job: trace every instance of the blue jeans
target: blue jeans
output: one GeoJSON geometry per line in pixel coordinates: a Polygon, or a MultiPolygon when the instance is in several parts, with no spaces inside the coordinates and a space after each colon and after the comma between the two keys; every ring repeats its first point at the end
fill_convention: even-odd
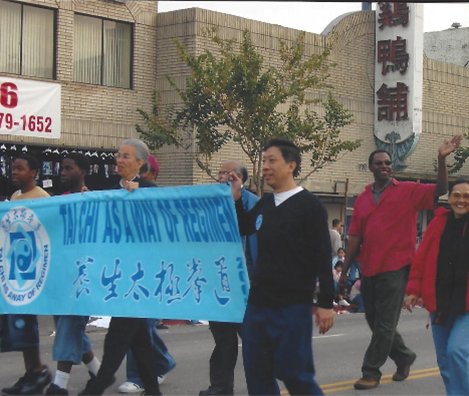
{"type": "MultiPolygon", "coordinates": [[[[155,326],[156,322],[156,319],[147,319],[148,327],[152,340],[152,349],[156,362],[156,377],[161,376],[166,374],[174,368],[176,364],[173,358],[169,353],[167,348],[163,341],[158,334],[155,326]]],[[[143,388],[143,384],[139,376],[138,370],[131,351],[129,348],[127,355],[127,362],[126,366],[127,370],[127,381],[130,382],[135,383],[143,388]]]]}
{"type": "Polygon", "coordinates": [[[249,395],[281,395],[276,379],[282,380],[291,395],[324,395],[314,379],[315,372],[313,360],[312,345],[312,306],[307,304],[302,304],[279,308],[258,307],[248,303],[246,310],[242,328],[243,340],[242,346],[245,374],[249,395]]]}
{"type": "Polygon", "coordinates": [[[362,296],[359,294],[354,297],[354,298],[351,302],[351,304],[354,304],[358,305],[357,312],[363,312],[365,311],[362,296]]]}
{"type": "Polygon", "coordinates": [[[54,321],[56,329],[56,335],[54,339],[53,350],[53,361],[62,361],[73,362],[73,364],[77,365],[81,364],[83,354],[89,352],[91,349],[91,344],[89,339],[85,332],[86,326],[89,316],[63,315],[54,315],[54,321]]]}
{"type": "MultiPolygon", "coordinates": [[[[432,324],[432,329],[433,336],[439,369],[446,389],[447,395],[469,395],[469,313],[457,317],[453,322],[450,321],[444,326],[432,324]]],[[[432,323],[435,315],[432,312],[431,317],[432,323]]]]}

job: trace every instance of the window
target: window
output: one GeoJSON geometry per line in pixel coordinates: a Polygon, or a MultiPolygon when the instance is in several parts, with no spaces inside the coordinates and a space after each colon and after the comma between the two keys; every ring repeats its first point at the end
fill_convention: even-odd
{"type": "Polygon", "coordinates": [[[39,77],[54,78],[54,72],[55,56],[54,52],[55,44],[54,40],[55,20],[55,11],[48,9],[31,6],[0,0],[0,72],[2,72],[39,77]]]}
{"type": "Polygon", "coordinates": [[[74,20],[74,59],[73,66],[74,80],[78,82],[126,88],[131,88],[131,58],[132,24],[111,21],[98,18],[85,16],[76,14],[74,20]]]}

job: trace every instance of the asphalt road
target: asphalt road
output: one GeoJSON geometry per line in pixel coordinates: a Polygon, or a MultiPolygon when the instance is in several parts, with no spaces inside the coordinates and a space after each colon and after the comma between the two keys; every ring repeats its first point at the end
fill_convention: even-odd
{"type": "MultiPolygon", "coordinates": [[[[430,330],[425,329],[428,315],[424,309],[417,309],[411,314],[404,310],[402,315],[399,329],[409,347],[417,353],[418,357],[407,380],[399,384],[390,379],[396,368],[390,359],[382,369],[383,375],[381,385],[374,390],[358,391],[353,389],[353,382],[361,376],[360,369],[364,352],[368,344],[371,333],[366,324],[363,314],[335,315],[335,326],[325,335],[314,335],[313,346],[317,374],[316,379],[326,393],[336,395],[359,395],[364,393],[368,396],[377,395],[445,395],[445,390],[436,363],[436,359],[430,330]]],[[[167,330],[161,330],[160,333],[177,363],[176,367],[168,376],[160,388],[165,395],[198,395],[199,391],[208,387],[208,370],[209,360],[214,344],[208,326],[174,325],[167,330]]],[[[0,353],[0,387],[12,385],[25,372],[21,353],[0,353]]],[[[41,355],[46,364],[55,372],[55,365],[52,361],[53,325],[51,317],[40,317],[41,355]]],[[[83,389],[88,377],[85,366],[78,366],[73,368],[69,384],[70,395],[75,395],[83,389]]],[[[103,341],[107,329],[88,327],[88,334],[93,344],[93,349],[98,356],[102,355],[103,341]]],[[[242,364],[240,343],[240,355],[235,374],[235,395],[247,395],[247,391],[242,364]]],[[[118,386],[125,381],[125,363],[117,373],[117,382],[106,391],[106,395],[116,394],[118,386]]]]}

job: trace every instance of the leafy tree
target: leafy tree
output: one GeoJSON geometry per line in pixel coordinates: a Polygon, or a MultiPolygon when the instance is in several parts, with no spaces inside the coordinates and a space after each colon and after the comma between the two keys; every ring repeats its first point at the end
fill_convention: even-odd
{"type": "Polygon", "coordinates": [[[262,193],[263,182],[261,168],[262,145],[268,138],[281,137],[295,141],[302,152],[310,155],[311,170],[299,181],[302,182],[315,171],[336,160],[341,153],[354,150],[360,146],[360,140],[350,141],[340,139],[341,129],[353,121],[350,113],[334,99],[330,91],[331,87],[327,82],[330,67],[334,66],[328,59],[331,49],[330,45],[319,54],[305,55],[304,32],[289,46],[280,39],[279,59],[281,63],[279,67],[267,67],[263,56],[257,52],[252,42],[250,32],[245,30],[240,44],[235,39],[223,40],[216,35],[216,29],[204,31],[219,48],[219,56],[207,50],[197,57],[189,54],[187,48],[175,40],[179,55],[193,74],[187,78],[185,89],[179,88],[171,77],[166,76],[172,88],[176,90],[182,99],[183,107],[177,111],[174,106],[163,106],[159,92],[154,92],[152,114],[138,109],[143,118],[143,124],[135,126],[141,137],[153,148],[171,145],[181,148],[194,158],[200,168],[214,178],[209,164],[213,154],[218,152],[231,140],[237,143],[248,157],[252,166],[251,174],[258,194],[262,193]],[[311,99],[312,90],[328,90],[327,100],[311,99]],[[313,109],[321,105],[324,112],[321,116],[313,109]],[[195,152],[193,148],[194,138],[197,148],[195,152]]]}
{"type": "MultiPolygon", "coordinates": [[[[449,174],[453,174],[461,170],[465,162],[469,156],[469,147],[464,147],[461,145],[455,150],[454,155],[454,161],[452,164],[448,164],[447,169],[448,167],[448,172],[449,174]]],[[[469,140],[469,131],[465,133],[464,132],[463,137],[464,139],[469,140]]],[[[435,170],[437,170],[437,165],[435,160],[434,165],[435,170]]]]}

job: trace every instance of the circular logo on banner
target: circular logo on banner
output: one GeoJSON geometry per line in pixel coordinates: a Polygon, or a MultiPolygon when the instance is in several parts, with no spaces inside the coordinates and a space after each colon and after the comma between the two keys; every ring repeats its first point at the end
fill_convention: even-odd
{"type": "Polygon", "coordinates": [[[33,211],[24,207],[16,207],[5,214],[1,221],[0,228],[0,287],[5,300],[11,305],[19,306],[28,304],[38,297],[44,286],[49,267],[50,255],[50,244],[48,234],[33,211]]]}
{"type": "Polygon", "coordinates": [[[256,226],[256,230],[259,230],[262,224],[263,218],[262,214],[261,214],[257,217],[255,225],[256,226]]]}

